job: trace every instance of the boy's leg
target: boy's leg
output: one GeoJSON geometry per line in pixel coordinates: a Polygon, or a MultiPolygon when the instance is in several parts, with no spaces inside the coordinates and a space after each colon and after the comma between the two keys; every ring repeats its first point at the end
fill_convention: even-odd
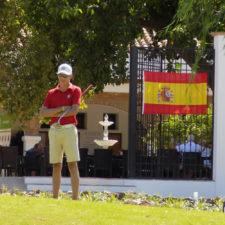
{"type": "Polygon", "coordinates": [[[53,165],[53,176],[52,178],[53,182],[52,180],[53,188],[53,198],[56,198],[57,200],[59,193],[59,191],[61,183],[61,177],[62,163],[56,163],[54,164],[53,165]]]}
{"type": "Polygon", "coordinates": [[[77,162],[68,162],[68,166],[70,173],[71,180],[72,192],[72,198],[73,200],[77,200],[78,199],[79,187],[79,181],[80,175],[79,177],[79,172],[77,164],[77,162]]]}

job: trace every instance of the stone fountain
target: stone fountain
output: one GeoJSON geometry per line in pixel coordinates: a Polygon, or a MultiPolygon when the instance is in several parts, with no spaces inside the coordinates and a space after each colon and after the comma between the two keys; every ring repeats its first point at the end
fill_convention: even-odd
{"type": "Polygon", "coordinates": [[[104,117],[104,121],[99,121],[99,124],[103,126],[104,128],[103,135],[103,139],[101,140],[94,140],[95,143],[100,146],[104,148],[102,149],[108,149],[108,147],[112,146],[118,142],[117,140],[112,139],[108,139],[108,127],[112,125],[115,122],[111,121],[108,121],[108,117],[107,113],[104,117]]]}

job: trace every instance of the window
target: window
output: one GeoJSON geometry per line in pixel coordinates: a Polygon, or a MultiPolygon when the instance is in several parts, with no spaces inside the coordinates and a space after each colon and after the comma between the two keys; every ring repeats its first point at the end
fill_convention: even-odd
{"type": "Polygon", "coordinates": [[[50,124],[48,124],[42,123],[40,128],[50,128],[50,124]]]}
{"type": "Polygon", "coordinates": [[[76,117],[78,122],[77,127],[79,129],[86,129],[86,113],[78,113],[76,117]]]}
{"type": "Polygon", "coordinates": [[[103,121],[106,114],[108,115],[108,120],[114,122],[111,126],[108,127],[109,130],[114,130],[118,129],[118,115],[116,114],[108,113],[104,113],[103,116],[103,121]]]}

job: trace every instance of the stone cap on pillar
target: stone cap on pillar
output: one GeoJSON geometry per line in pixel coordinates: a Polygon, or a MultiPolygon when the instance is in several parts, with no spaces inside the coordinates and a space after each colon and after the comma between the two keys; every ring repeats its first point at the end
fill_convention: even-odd
{"type": "Polygon", "coordinates": [[[225,32],[223,31],[219,32],[213,32],[209,33],[212,34],[210,35],[214,37],[217,36],[222,35],[220,36],[225,36],[225,32]]]}
{"type": "Polygon", "coordinates": [[[22,139],[24,146],[24,150],[23,148],[24,152],[25,152],[31,148],[33,148],[35,144],[41,141],[41,136],[30,136],[26,135],[22,137],[22,139]]]}

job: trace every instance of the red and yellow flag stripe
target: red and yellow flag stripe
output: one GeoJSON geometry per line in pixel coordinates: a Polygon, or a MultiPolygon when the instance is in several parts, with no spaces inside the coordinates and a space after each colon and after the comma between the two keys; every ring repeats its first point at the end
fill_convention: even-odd
{"type": "Polygon", "coordinates": [[[207,73],[196,73],[192,81],[191,77],[191,73],[176,73],[156,72],[144,71],[144,81],[143,104],[143,113],[146,114],[202,114],[206,113],[207,107],[207,73]]]}

